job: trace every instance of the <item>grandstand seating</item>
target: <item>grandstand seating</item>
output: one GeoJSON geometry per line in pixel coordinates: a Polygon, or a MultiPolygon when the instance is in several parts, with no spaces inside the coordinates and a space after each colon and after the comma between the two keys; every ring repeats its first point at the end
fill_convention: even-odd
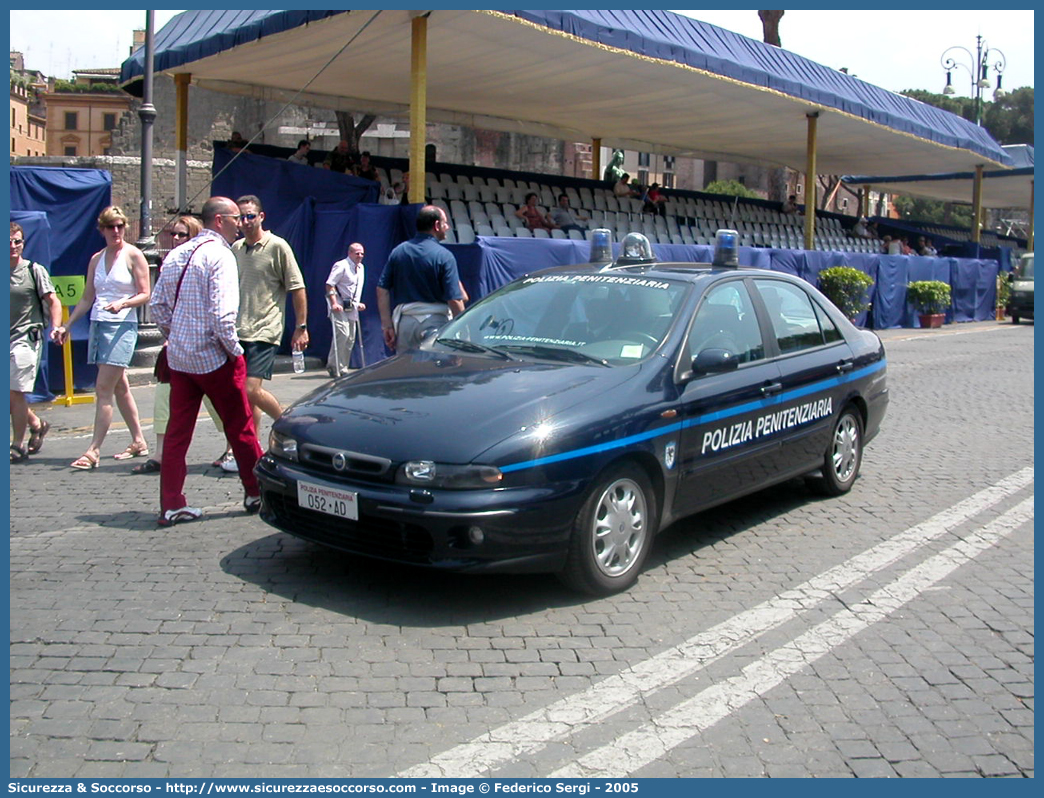
{"type": "MultiPolygon", "coordinates": [[[[543,175],[539,181],[510,177],[474,174],[477,168],[466,168],[473,174],[455,173],[450,166],[435,164],[437,171],[424,174],[428,201],[443,208],[451,223],[454,242],[472,242],[476,236],[495,236],[588,239],[591,227],[611,228],[617,241],[631,231],[642,231],[654,243],[713,245],[717,229],[729,228],[738,230],[741,246],[789,249],[801,249],[804,245],[804,217],[785,213],[768,204],[725,197],[719,199],[696,192],[671,190],[663,217],[642,212],[642,202],[634,198],[617,198],[606,185],[592,181],[577,187],[577,179],[543,175]],[[589,218],[586,233],[554,231],[529,232],[515,213],[529,191],[537,192],[540,213],[556,205],[558,195],[567,194],[571,207],[589,218]]],[[[879,252],[880,240],[852,237],[848,228],[855,218],[818,213],[813,246],[818,250],[864,253],[879,252]]],[[[936,241],[938,245],[971,241],[969,230],[943,225],[909,225],[911,241],[921,232],[936,241]]],[[[1018,254],[1017,241],[984,229],[980,243],[986,247],[1008,247],[1018,254]]],[[[381,181],[385,186],[402,180],[402,170],[378,168],[381,181]]]]}

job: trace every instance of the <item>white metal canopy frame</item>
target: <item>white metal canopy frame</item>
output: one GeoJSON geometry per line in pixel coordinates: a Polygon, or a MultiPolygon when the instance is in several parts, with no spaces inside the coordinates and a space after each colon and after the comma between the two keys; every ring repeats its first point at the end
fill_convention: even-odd
{"type": "MultiPolygon", "coordinates": [[[[422,12],[386,11],[316,79],[315,74],[373,15],[372,11],[325,12],[328,16],[271,26],[273,33],[257,22],[259,15],[292,14],[274,12],[190,11],[178,16],[156,35],[157,73],[191,73],[191,83],[209,89],[274,100],[294,99],[299,104],[408,117],[412,86],[410,60],[415,16],[427,15],[425,71],[428,120],[577,140],[599,139],[606,146],[805,168],[807,161],[806,114],[818,112],[817,165],[824,174],[905,174],[966,170],[980,164],[995,168],[1009,165],[999,146],[964,120],[878,88],[785,51],[669,12],[545,12],[563,20],[554,28],[522,17],[536,12],[453,10],[422,12]],[[624,15],[645,25],[640,34],[614,28],[598,15],[624,15]],[[949,126],[950,139],[968,144],[944,144],[931,128],[949,126]],[[706,54],[724,49],[736,54],[732,64],[706,54]]],[[[123,66],[125,83],[137,79],[133,63],[139,52],[123,66]]]]}
{"type": "MultiPolygon", "coordinates": [[[[552,137],[634,150],[789,167],[806,173],[806,203],[815,206],[815,174],[888,173],[893,175],[1009,167],[1012,161],[981,128],[947,112],[879,88],[786,51],[667,11],[491,11],[485,10],[391,11],[187,11],[170,21],[156,37],[156,71],[172,75],[179,86],[179,112],[183,126],[189,82],[214,90],[264,99],[409,118],[411,130],[411,168],[419,172],[423,163],[423,131],[427,121],[552,137]]],[[[140,50],[123,64],[122,83],[131,91],[142,71],[143,56],[140,50]]],[[[807,214],[804,246],[812,248],[815,219],[807,214]]],[[[419,180],[411,188],[411,201],[421,201],[419,180]]]]}

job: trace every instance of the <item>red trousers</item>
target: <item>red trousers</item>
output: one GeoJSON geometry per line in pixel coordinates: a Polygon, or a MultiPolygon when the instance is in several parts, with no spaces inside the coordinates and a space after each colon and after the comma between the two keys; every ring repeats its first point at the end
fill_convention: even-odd
{"type": "Polygon", "coordinates": [[[240,356],[211,372],[204,374],[192,374],[171,369],[170,414],[163,446],[160,478],[161,512],[179,509],[187,505],[183,490],[187,472],[186,457],[193,435],[203,396],[209,397],[224,425],[225,435],[237,461],[240,477],[247,496],[260,496],[259,484],[253,470],[262,454],[245,388],[246,366],[244,358],[240,356]]]}

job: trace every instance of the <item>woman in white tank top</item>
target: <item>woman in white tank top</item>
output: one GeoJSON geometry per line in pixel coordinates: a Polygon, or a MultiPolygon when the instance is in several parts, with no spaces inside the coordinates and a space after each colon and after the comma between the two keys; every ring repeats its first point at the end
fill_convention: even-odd
{"type": "Polygon", "coordinates": [[[141,429],[138,412],[125,372],[133,352],[137,336],[137,317],[135,309],[148,301],[150,295],[148,265],[143,253],[136,247],[126,242],[127,217],[118,206],[104,208],[98,219],[98,227],[106,242],[106,247],[91,258],[87,271],[83,294],[65,325],[55,329],[51,335],[56,344],[64,344],[73,323],[89,312],[91,320],[87,362],[97,364],[95,423],[92,440],[86,452],[71,464],[73,469],[90,470],[98,466],[102,444],[111,424],[114,399],[132,436],[130,446],[113,457],[123,459],[149,455],[149,450],[141,429]]]}

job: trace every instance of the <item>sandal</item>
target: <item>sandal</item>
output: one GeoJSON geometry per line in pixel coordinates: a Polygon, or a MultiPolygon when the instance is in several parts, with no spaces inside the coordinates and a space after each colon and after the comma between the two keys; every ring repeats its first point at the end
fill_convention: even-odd
{"type": "Polygon", "coordinates": [[[70,468],[77,470],[90,470],[98,468],[99,464],[99,457],[86,452],[70,464],[70,468]]]}
{"type": "Polygon", "coordinates": [[[10,446],[10,463],[12,464],[25,462],[28,458],[28,451],[23,447],[16,446],[12,444],[10,446]]]}
{"type": "Polygon", "coordinates": [[[31,429],[27,448],[28,454],[34,454],[40,451],[45,437],[49,431],[50,425],[48,421],[41,419],[39,426],[35,429],[31,429]]]}
{"type": "Polygon", "coordinates": [[[149,459],[142,463],[132,468],[130,473],[138,475],[159,473],[161,470],[161,463],[153,459],[149,459]]]}
{"type": "Polygon", "coordinates": [[[125,460],[135,458],[141,456],[147,456],[150,454],[147,443],[136,443],[132,442],[123,452],[114,455],[114,459],[119,460],[125,460]]]}

